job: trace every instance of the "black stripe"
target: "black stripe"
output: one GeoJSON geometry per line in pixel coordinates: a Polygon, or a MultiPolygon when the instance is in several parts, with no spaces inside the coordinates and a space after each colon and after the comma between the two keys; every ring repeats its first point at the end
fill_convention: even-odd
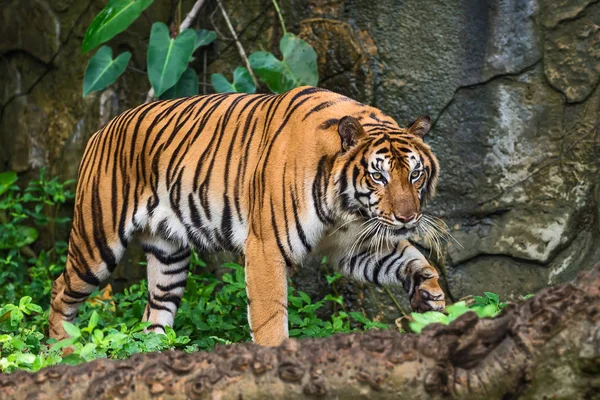
{"type": "MultiPolygon", "coordinates": [[[[106,241],[107,236],[103,224],[103,214],[100,197],[100,191],[98,187],[98,181],[96,182],[93,189],[94,193],[95,201],[92,202],[92,211],[94,216],[92,224],[94,241],[100,253],[102,259],[107,266],[108,270],[112,273],[116,267],[116,259],[112,250],[108,245],[106,241]]],[[[97,181],[101,178],[98,175],[97,181]]]]}
{"type": "Polygon", "coordinates": [[[152,296],[148,296],[148,304],[151,309],[156,310],[168,311],[168,312],[172,313],[171,309],[169,307],[160,305],[155,303],[154,302],[151,297],[152,296]]]}
{"type": "MultiPolygon", "coordinates": [[[[373,280],[372,278],[373,283],[377,284],[378,285],[380,284],[379,275],[380,270],[381,270],[388,260],[392,258],[393,256],[397,254],[395,249],[394,249],[386,256],[378,260],[375,267],[374,266],[373,275],[373,280]]],[[[393,260],[392,263],[393,265],[393,260]]]]}
{"type": "Polygon", "coordinates": [[[163,303],[170,303],[174,304],[176,308],[178,308],[181,301],[181,296],[176,295],[174,294],[168,293],[164,295],[153,295],[153,300],[156,301],[163,303]]]}
{"type": "Polygon", "coordinates": [[[186,286],[187,280],[187,276],[185,279],[171,283],[167,285],[157,284],[156,287],[162,291],[168,292],[174,289],[181,288],[185,288],[186,286]]]}
{"type": "Polygon", "coordinates": [[[338,124],[339,123],[339,119],[333,118],[335,119],[329,119],[325,121],[319,125],[319,128],[323,130],[326,130],[333,126],[338,124]]]}
{"type": "Polygon", "coordinates": [[[190,265],[186,265],[185,266],[172,270],[168,270],[162,271],[160,272],[164,275],[176,275],[184,272],[188,270],[189,266],[190,265]]]}
{"type": "Polygon", "coordinates": [[[282,243],[281,242],[279,235],[279,230],[278,230],[276,221],[272,199],[270,199],[271,214],[271,218],[272,228],[273,228],[277,246],[284,260],[287,267],[291,267],[292,265],[291,261],[286,253],[282,243]]]}
{"type": "Polygon", "coordinates": [[[292,208],[296,229],[301,242],[307,251],[308,252],[312,251],[312,247],[307,239],[299,217],[298,210],[298,206],[295,192],[290,186],[290,195],[292,203],[292,208]]]}
{"type": "Polygon", "coordinates": [[[161,264],[165,265],[169,265],[177,263],[186,260],[191,254],[189,248],[183,248],[176,251],[174,253],[168,254],[164,251],[152,245],[148,244],[142,244],[142,247],[145,252],[153,255],[161,264]]]}
{"type": "Polygon", "coordinates": [[[327,188],[330,172],[327,168],[331,166],[327,156],[322,156],[318,165],[316,174],[313,180],[312,194],[314,205],[318,217],[324,224],[331,224],[334,222],[330,215],[326,202],[327,191],[322,189],[324,185],[327,188]]]}
{"type": "Polygon", "coordinates": [[[340,97],[334,101],[326,101],[321,103],[314,107],[306,114],[302,120],[303,121],[307,119],[308,117],[314,113],[321,111],[332,106],[340,103],[346,101],[352,101],[351,99],[342,97],[340,97]]]}

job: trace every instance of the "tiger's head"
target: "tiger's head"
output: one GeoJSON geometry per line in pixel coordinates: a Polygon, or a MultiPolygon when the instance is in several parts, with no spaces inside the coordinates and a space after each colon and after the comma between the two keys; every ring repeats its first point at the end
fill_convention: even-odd
{"type": "Polygon", "coordinates": [[[429,132],[431,125],[429,117],[420,117],[407,128],[399,128],[394,122],[388,121],[361,124],[358,119],[347,115],[339,121],[338,130],[342,143],[341,166],[337,180],[338,209],[348,218],[363,218],[373,222],[374,226],[383,227],[383,231],[388,237],[405,238],[414,233],[415,228],[424,227],[423,233],[427,234],[429,225],[434,225],[434,221],[422,214],[422,207],[435,193],[439,169],[438,162],[427,144],[423,143],[423,136],[429,132]]]}

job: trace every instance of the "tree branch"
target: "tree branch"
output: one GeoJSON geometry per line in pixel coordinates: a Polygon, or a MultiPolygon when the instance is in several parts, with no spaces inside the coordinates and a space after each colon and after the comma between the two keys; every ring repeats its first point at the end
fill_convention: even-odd
{"type": "Polygon", "coordinates": [[[74,367],[56,366],[33,374],[22,371],[0,377],[0,398],[5,399],[54,398],[85,399],[123,398],[132,399],[159,397],[163,399],[234,398],[254,399],[285,398],[299,399],[316,397],[385,399],[412,398],[466,398],[470,399],[553,398],[559,392],[562,398],[597,398],[600,390],[600,265],[581,275],[576,281],[546,289],[534,297],[516,306],[510,306],[496,319],[480,319],[472,312],[463,315],[448,326],[436,324],[426,327],[420,335],[404,334],[391,330],[336,335],[325,339],[287,340],[278,348],[267,348],[248,343],[217,347],[213,353],[168,352],[138,355],[122,361],[100,360],[74,367]]]}
{"type": "Polygon", "coordinates": [[[238,38],[238,37],[224,8],[222,4],[221,0],[217,0],[218,5],[220,9],[232,36],[236,44],[238,51],[246,66],[249,72],[250,76],[251,76],[256,87],[258,87],[258,82],[254,74],[247,56],[245,51],[241,43],[238,38]]]}

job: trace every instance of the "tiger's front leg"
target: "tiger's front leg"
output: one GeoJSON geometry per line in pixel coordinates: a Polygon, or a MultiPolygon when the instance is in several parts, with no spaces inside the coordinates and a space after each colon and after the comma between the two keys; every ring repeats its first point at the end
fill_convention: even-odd
{"type": "Polygon", "coordinates": [[[246,263],[245,267],[246,285],[248,300],[248,318],[251,334],[254,342],[264,346],[277,346],[288,337],[287,290],[287,267],[275,239],[271,240],[260,239],[250,235],[246,240],[245,251],[246,263]]]}
{"type": "Polygon", "coordinates": [[[367,281],[379,285],[396,285],[401,284],[409,296],[412,309],[420,312],[433,310],[442,311],[445,307],[445,295],[438,282],[439,275],[436,270],[417,249],[404,239],[397,244],[393,249],[377,252],[366,247],[353,254],[341,254],[334,258],[337,268],[345,274],[362,281],[367,281]]]}

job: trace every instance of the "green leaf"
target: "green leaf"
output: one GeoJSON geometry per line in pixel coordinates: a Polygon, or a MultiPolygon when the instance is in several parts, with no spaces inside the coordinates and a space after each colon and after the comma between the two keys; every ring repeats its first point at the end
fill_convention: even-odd
{"type": "Polygon", "coordinates": [[[311,299],[309,295],[301,291],[298,291],[299,296],[301,297],[305,304],[311,304],[311,299]]]}
{"type": "Polygon", "coordinates": [[[252,78],[247,68],[243,67],[237,67],[234,71],[234,85],[236,92],[243,93],[255,93],[256,87],[252,78]]]}
{"type": "Polygon", "coordinates": [[[288,33],[282,37],[280,44],[280,49],[283,56],[283,60],[279,60],[271,53],[262,51],[256,52],[250,55],[249,60],[252,68],[262,81],[266,83],[270,90],[276,93],[281,93],[303,85],[315,86],[318,82],[317,56],[314,50],[308,43],[292,34],[288,33]]]}
{"type": "Polygon", "coordinates": [[[450,306],[446,307],[446,312],[447,312],[450,319],[450,320],[454,320],[455,319],[459,316],[471,310],[469,308],[464,300],[459,302],[455,303],[450,306]]]}
{"type": "Polygon", "coordinates": [[[156,96],[160,96],[168,89],[176,84],[187,67],[189,59],[194,49],[196,35],[194,31],[190,29],[183,31],[174,39],[170,38],[168,27],[164,23],[158,22],[152,25],[147,56],[148,72],[149,79],[155,92],[156,96]]]}
{"type": "Polygon", "coordinates": [[[73,338],[77,338],[81,337],[81,332],[79,328],[71,323],[66,321],[63,321],[63,326],[67,334],[68,334],[73,338]]]}
{"type": "Polygon", "coordinates": [[[498,304],[499,302],[499,297],[497,294],[490,292],[484,292],[485,296],[489,299],[495,304],[498,304]]]}
{"type": "Polygon", "coordinates": [[[25,296],[21,298],[19,302],[19,308],[23,308],[27,305],[31,303],[32,299],[30,296],[25,296]]]}
{"type": "Polygon", "coordinates": [[[115,59],[112,58],[112,49],[107,46],[102,46],[90,60],[85,72],[83,84],[83,97],[94,91],[102,90],[111,84],[115,82],[118,77],[124,72],[130,60],[131,56],[131,52],[125,52],[121,54],[115,59]]]}
{"type": "Polygon", "coordinates": [[[93,339],[98,343],[102,343],[104,338],[104,334],[101,330],[97,329],[96,328],[93,332],[93,339]]]}
{"type": "Polygon", "coordinates": [[[442,323],[447,324],[447,319],[448,317],[444,314],[440,312],[432,311],[421,313],[411,313],[411,317],[412,317],[414,321],[418,322],[425,325],[432,323],[442,323]]]}
{"type": "Polygon", "coordinates": [[[13,347],[19,351],[23,351],[25,349],[26,345],[26,344],[24,341],[17,337],[11,339],[10,343],[13,347]]]}
{"type": "Polygon", "coordinates": [[[262,82],[266,83],[270,90],[275,93],[281,93],[296,87],[296,82],[286,68],[285,64],[279,60],[271,53],[263,51],[259,51],[249,55],[249,61],[253,70],[262,82]]]}
{"type": "Polygon", "coordinates": [[[109,40],[113,37],[127,28],[130,24],[134,22],[145,9],[152,4],[153,0],[110,0],[107,5],[94,19],[86,31],[82,46],[82,53],[86,53],[101,44],[109,40]]]}
{"type": "Polygon", "coordinates": [[[16,308],[11,311],[10,316],[10,320],[11,326],[16,326],[23,320],[24,316],[23,312],[17,308],[16,308]]]}
{"type": "Polygon", "coordinates": [[[349,315],[354,319],[359,322],[363,324],[367,324],[370,322],[368,318],[367,318],[360,312],[350,312],[349,315]]]}
{"type": "Polygon", "coordinates": [[[329,285],[333,284],[336,281],[341,278],[342,275],[338,273],[334,273],[333,275],[326,275],[326,279],[329,285]]]}
{"type": "Polygon", "coordinates": [[[489,303],[488,302],[487,298],[482,296],[473,296],[474,302],[473,306],[484,306],[489,303]]]}
{"type": "Polygon", "coordinates": [[[160,97],[160,99],[170,99],[191,96],[198,94],[198,77],[194,70],[188,67],[181,76],[175,85],[164,92],[160,97]]]}
{"type": "Polygon", "coordinates": [[[97,311],[93,311],[93,312],[91,315],[87,328],[90,333],[95,329],[98,324],[99,320],[99,315],[97,311]]]}
{"type": "Polygon", "coordinates": [[[479,306],[473,307],[472,310],[476,312],[480,318],[492,317],[496,315],[498,312],[497,306],[493,304],[489,304],[483,307],[479,306]]]}
{"type": "Polygon", "coordinates": [[[318,76],[317,55],[313,48],[305,41],[290,33],[288,33],[281,38],[280,47],[283,57],[283,61],[287,66],[293,75],[298,81],[297,86],[305,85],[316,86],[318,83],[318,76]]]}
{"type": "Polygon", "coordinates": [[[0,195],[4,194],[17,180],[17,175],[15,172],[11,171],[8,171],[0,173],[0,195]]]}
{"type": "Polygon", "coordinates": [[[87,343],[79,352],[79,356],[84,357],[85,357],[92,353],[97,347],[97,345],[93,343],[87,343]]]}
{"type": "Polygon", "coordinates": [[[62,359],[61,364],[71,365],[74,366],[82,363],[86,361],[86,360],[77,354],[73,353],[68,355],[63,358],[62,359]]]}
{"type": "Polygon", "coordinates": [[[16,358],[15,362],[18,364],[25,364],[29,365],[34,363],[36,357],[34,354],[26,353],[21,353],[16,356],[16,358]]]}
{"type": "Polygon", "coordinates": [[[196,35],[194,47],[194,51],[200,47],[205,46],[213,42],[217,37],[216,31],[212,31],[203,29],[200,29],[196,31],[196,35]]]}
{"type": "Polygon", "coordinates": [[[220,93],[236,92],[241,93],[255,93],[256,87],[248,70],[244,67],[238,66],[233,73],[234,80],[232,85],[222,74],[211,74],[211,82],[216,91],[220,93]]]}
{"type": "Polygon", "coordinates": [[[221,93],[229,93],[236,92],[235,87],[229,82],[225,76],[219,73],[211,74],[211,82],[216,92],[221,93]]]}

